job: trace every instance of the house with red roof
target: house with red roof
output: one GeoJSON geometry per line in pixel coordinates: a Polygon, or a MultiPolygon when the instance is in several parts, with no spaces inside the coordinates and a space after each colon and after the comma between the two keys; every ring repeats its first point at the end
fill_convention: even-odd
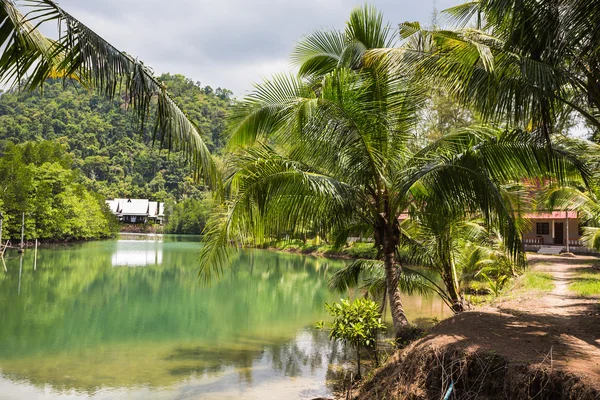
{"type": "Polygon", "coordinates": [[[557,254],[561,252],[591,252],[583,244],[582,239],[582,231],[578,215],[576,211],[548,211],[544,212],[534,212],[525,214],[525,218],[531,222],[531,229],[523,235],[523,239],[526,251],[539,251],[543,253],[549,252],[557,254]]]}

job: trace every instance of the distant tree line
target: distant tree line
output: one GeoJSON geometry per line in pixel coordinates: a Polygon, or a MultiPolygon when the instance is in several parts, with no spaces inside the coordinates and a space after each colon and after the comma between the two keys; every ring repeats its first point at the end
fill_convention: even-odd
{"type": "MultiPolygon", "coordinates": [[[[24,209],[27,213],[27,235],[54,239],[102,237],[111,234],[112,230],[106,226],[99,227],[91,220],[109,222],[98,214],[87,222],[91,224],[88,230],[81,228],[63,227],[49,215],[34,209],[46,201],[43,196],[56,196],[58,192],[44,193],[29,186],[40,180],[46,182],[48,173],[59,180],[64,178],[80,188],[76,196],[68,200],[81,205],[82,198],[88,201],[117,197],[145,198],[170,204],[167,211],[174,219],[167,227],[168,232],[201,234],[209,211],[205,187],[194,178],[192,169],[182,152],[163,150],[153,140],[153,126],[146,126],[143,132],[133,114],[127,112],[126,95],[112,101],[69,82],[66,86],[60,80],[51,80],[45,83],[43,92],[13,91],[0,95],[0,153],[2,165],[20,159],[13,167],[13,173],[23,175],[18,177],[4,172],[0,179],[10,187],[0,195],[0,208],[7,216],[7,233],[14,237],[17,228],[14,221],[24,209]],[[59,157],[60,161],[52,160],[49,169],[42,168],[47,150],[59,157]],[[31,156],[32,152],[39,154],[41,162],[31,156]],[[43,141],[54,141],[54,146],[43,141]]],[[[233,94],[228,89],[204,87],[181,75],[164,74],[161,79],[168,87],[173,98],[199,127],[210,150],[215,154],[219,153],[223,145],[222,133],[225,128],[225,118],[233,94]]],[[[63,196],[71,195],[72,191],[65,189],[63,196]]],[[[78,222],[82,222],[84,217],[77,213],[78,222]]]]}
{"type": "Polygon", "coordinates": [[[42,141],[16,145],[10,143],[6,145],[0,158],[0,208],[3,212],[3,239],[20,238],[21,230],[22,214],[25,213],[25,238],[30,239],[77,240],[108,237],[116,233],[118,226],[116,219],[105,204],[103,195],[91,192],[83,183],[80,171],[72,168],[74,158],[65,151],[63,145],[49,141],[42,141]]]}
{"type": "MultiPolygon", "coordinates": [[[[73,167],[82,171],[85,185],[90,189],[106,197],[129,197],[146,198],[163,202],[171,201],[176,202],[188,197],[197,197],[205,188],[193,179],[192,167],[186,162],[182,152],[162,150],[160,144],[153,141],[153,126],[146,124],[142,133],[138,120],[127,109],[127,98],[123,95],[112,101],[93,91],[89,91],[70,82],[64,86],[62,80],[50,80],[44,84],[43,91],[6,92],[0,96],[0,152],[10,143],[23,143],[29,141],[54,140],[62,144],[73,159],[73,167]]],[[[205,142],[213,154],[219,154],[223,144],[222,133],[225,128],[225,117],[232,98],[232,92],[227,89],[204,87],[181,75],[166,74],[160,77],[170,91],[172,97],[200,129],[205,142]]]]}

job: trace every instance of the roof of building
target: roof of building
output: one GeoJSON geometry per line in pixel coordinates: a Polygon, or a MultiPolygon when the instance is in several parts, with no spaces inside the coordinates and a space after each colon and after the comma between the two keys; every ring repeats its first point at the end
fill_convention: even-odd
{"type": "Polygon", "coordinates": [[[158,214],[159,217],[164,217],[164,208],[165,204],[163,203],[159,203],[159,207],[158,214]]]}
{"type": "Polygon", "coordinates": [[[122,203],[121,215],[133,215],[140,216],[140,215],[144,216],[148,215],[149,203],[148,199],[128,199],[122,203]]]}
{"type": "Polygon", "coordinates": [[[525,214],[525,218],[530,219],[563,219],[568,217],[570,219],[577,219],[578,215],[577,216],[577,211],[551,211],[549,212],[539,212],[529,213],[525,214]]]}
{"type": "Polygon", "coordinates": [[[106,200],[106,202],[108,205],[112,213],[117,213],[119,209],[119,203],[115,200],[106,200]]]}
{"type": "Polygon", "coordinates": [[[118,203],[118,206],[117,213],[121,213],[123,208],[124,203],[125,203],[130,199],[124,198],[115,198],[114,201],[118,203]]]}
{"type": "Polygon", "coordinates": [[[159,203],[158,202],[150,201],[149,204],[148,215],[151,217],[155,217],[158,215],[159,207],[159,203]]]}

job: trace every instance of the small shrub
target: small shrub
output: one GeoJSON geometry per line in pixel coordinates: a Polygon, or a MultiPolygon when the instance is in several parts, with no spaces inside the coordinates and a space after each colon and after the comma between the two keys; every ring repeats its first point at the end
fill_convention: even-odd
{"type": "MultiPolygon", "coordinates": [[[[375,348],[377,341],[377,334],[385,329],[385,325],[382,322],[378,304],[370,299],[360,298],[352,301],[342,299],[340,303],[326,304],[326,308],[334,318],[333,322],[328,324],[329,336],[330,340],[343,340],[356,348],[357,362],[358,369],[357,374],[358,380],[361,375],[361,368],[360,351],[361,347],[375,348]]],[[[318,329],[324,329],[326,325],[322,321],[316,324],[318,329]]]]}

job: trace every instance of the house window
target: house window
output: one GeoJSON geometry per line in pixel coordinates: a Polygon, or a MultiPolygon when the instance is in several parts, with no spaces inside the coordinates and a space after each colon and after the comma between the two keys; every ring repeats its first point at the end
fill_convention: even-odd
{"type": "Polygon", "coordinates": [[[536,234],[541,235],[548,235],[550,232],[550,224],[548,223],[537,223],[536,226],[536,234]]]}

